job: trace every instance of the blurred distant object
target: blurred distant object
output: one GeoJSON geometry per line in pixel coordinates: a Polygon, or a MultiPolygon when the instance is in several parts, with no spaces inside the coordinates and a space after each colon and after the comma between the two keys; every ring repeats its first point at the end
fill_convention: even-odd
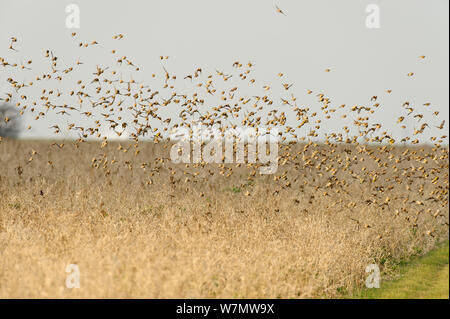
{"type": "Polygon", "coordinates": [[[17,138],[21,130],[20,123],[20,115],[18,110],[14,107],[8,104],[0,104],[0,137],[8,137],[17,138]]]}

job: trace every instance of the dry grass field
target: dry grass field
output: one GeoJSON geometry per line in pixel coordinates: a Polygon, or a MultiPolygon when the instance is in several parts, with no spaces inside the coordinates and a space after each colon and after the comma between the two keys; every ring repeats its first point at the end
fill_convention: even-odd
{"type": "Polygon", "coordinates": [[[295,298],[336,297],[364,286],[367,264],[377,263],[384,274],[389,274],[397,261],[428,251],[448,236],[448,148],[365,147],[361,146],[293,145],[288,152],[302,154],[283,166],[283,158],[289,158],[280,144],[280,165],[275,175],[259,175],[254,168],[236,164],[189,167],[169,163],[167,144],[141,143],[139,154],[135,156],[132,145],[112,143],[102,149],[95,143],[82,143],[77,149],[69,142],[63,148],[50,142],[2,140],[0,144],[0,298],[295,298]],[[67,264],[78,264],[80,271],[80,289],[66,289],[67,264]],[[330,171],[330,163],[340,169],[330,171]]]}

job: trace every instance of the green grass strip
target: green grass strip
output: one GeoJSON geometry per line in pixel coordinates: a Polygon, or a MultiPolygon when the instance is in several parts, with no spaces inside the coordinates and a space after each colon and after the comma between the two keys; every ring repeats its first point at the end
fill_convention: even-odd
{"type": "Polygon", "coordinates": [[[424,256],[414,258],[410,261],[399,265],[399,278],[394,280],[381,281],[380,288],[365,289],[354,295],[353,298],[370,299],[449,299],[449,243],[446,242],[424,256]]]}

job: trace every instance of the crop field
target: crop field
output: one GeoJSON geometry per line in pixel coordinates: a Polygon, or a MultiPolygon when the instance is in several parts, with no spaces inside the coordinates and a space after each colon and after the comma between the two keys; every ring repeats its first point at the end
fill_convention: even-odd
{"type": "Polygon", "coordinates": [[[62,147],[51,142],[3,140],[0,144],[0,255],[0,298],[70,298],[75,297],[100,298],[291,298],[334,297],[364,286],[366,265],[379,264],[382,272],[389,274],[395,262],[429,250],[448,236],[448,148],[431,148],[340,146],[298,144],[289,146],[291,154],[300,152],[304,157],[279,167],[275,175],[257,175],[254,168],[236,164],[216,165],[174,164],[166,160],[168,144],[142,143],[139,155],[131,155],[133,144],[111,143],[100,152],[97,143],[83,144],[77,148],[69,144],[62,147]],[[80,289],[67,289],[66,284],[66,267],[70,264],[79,265],[80,289]],[[327,170],[328,165],[341,161],[351,164],[334,174],[327,170]],[[381,175],[377,180],[364,174],[366,170],[381,175]],[[223,172],[234,171],[228,178],[223,172]]]}

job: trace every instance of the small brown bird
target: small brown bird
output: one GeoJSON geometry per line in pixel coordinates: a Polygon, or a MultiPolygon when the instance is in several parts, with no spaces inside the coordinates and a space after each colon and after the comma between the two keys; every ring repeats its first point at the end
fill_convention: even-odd
{"type": "Polygon", "coordinates": [[[443,120],[439,126],[436,126],[436,128],[441,129],[443,129],[445,124],[445,120],[443,120]]]}
{"type": "Polygon", "coordinates": [[[276,5],[275,5],[277,12],[286,16],[288,16],[276,5]]]}

